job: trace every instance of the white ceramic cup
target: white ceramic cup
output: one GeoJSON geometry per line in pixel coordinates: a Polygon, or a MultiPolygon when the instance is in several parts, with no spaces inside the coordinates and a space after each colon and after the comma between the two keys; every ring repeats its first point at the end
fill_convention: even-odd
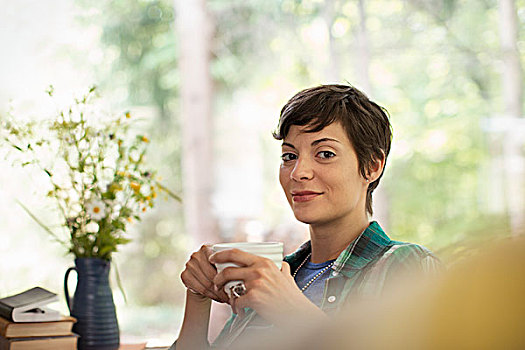
{"type": "MultiPolygon", "coordinates": [[[[213,252],[217,252],[232,249],[237,249],[269,259],[274,262],[280,270],[282,266],[283,256],[283,242],[233,242],[231,243],[221,243],[213,245],[212,248],[213,252]]],[[[236,281],[230,281],[224,285],[224,289],[227,295],[231,297],[231,289],[243,283],[243,281],[238,280],[236,281]]],[[[218,272],[220,272],[227,267],[240,267],[237,264],[230,262],[222,263],[215,264],[218,272]]]]}

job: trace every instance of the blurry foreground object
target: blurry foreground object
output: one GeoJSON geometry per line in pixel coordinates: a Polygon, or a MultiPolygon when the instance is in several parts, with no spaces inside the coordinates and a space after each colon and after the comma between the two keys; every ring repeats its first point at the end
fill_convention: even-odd
{"type": "Polygon", "coordinates": [[[523,329],[525,322],[525,236],[499,242],[483,249],[475,256],[454,267],[435,280],[428,281],[414,289],[413,279],[405,279],[396,291],[378,300],[351,304],[332,322],[323,325],[313,322],[309,325],[299,322],[286,330],[278,330],[272,340],[262,343],[258,340],[252,342],[251,348],[300,349],[525,349],[525,333],[523,329]]]}

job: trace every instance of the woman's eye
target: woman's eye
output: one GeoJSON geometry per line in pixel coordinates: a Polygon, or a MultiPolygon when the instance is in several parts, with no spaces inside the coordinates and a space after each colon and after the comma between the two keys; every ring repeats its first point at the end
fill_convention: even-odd
{"type": "Polygon", "coordinates": [[[330,151],[322,151],[318,153],[318,156],[323,159],[328,159],[334,157],[335,157],[335,153],[334,153],[330,151]]]}
{"type": "Polygon", "coordinates": [[[295,154],[291,153],[283,153],[281,157],[282,161],[286,162],[289,161],[296,159],[297,159],[297,156],[295,154]]]}

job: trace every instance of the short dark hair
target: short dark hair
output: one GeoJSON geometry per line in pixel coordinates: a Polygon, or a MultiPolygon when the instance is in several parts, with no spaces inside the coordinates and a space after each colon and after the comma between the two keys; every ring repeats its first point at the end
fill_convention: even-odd
{"type": "MultiPolygon", "coordinates": [[[[308,132],[317,132],[336,121],[341,122],[357,155],[360,173],[364,177],[372,164],[378,159],[385,158],[385,163],[390,150],[392,135],[392,130],[387,110],[369,99],[364,93],[349,85],[322,85],[300,91],[285,104],[281,111],[278,127],[273,134],[275,139],[282,140],[286,137],[292,125],[303,126],[309,126],[308,132]]],[[[366,201],[366,209],[368,213],[373,214],[372,203],[372,193],[378,185],[383,173],[377,179],[368,185],[366,201]]]]}

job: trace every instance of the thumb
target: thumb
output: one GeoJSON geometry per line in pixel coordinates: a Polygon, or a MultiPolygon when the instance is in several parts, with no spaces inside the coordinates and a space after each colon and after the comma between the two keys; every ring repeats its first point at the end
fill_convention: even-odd
{"type": "Polygon", "coordinates": [[[282,263],[281,272],[286,275],[291,275],[291,270],[290,266],[287,262],[283,261],[282,263]]]}

